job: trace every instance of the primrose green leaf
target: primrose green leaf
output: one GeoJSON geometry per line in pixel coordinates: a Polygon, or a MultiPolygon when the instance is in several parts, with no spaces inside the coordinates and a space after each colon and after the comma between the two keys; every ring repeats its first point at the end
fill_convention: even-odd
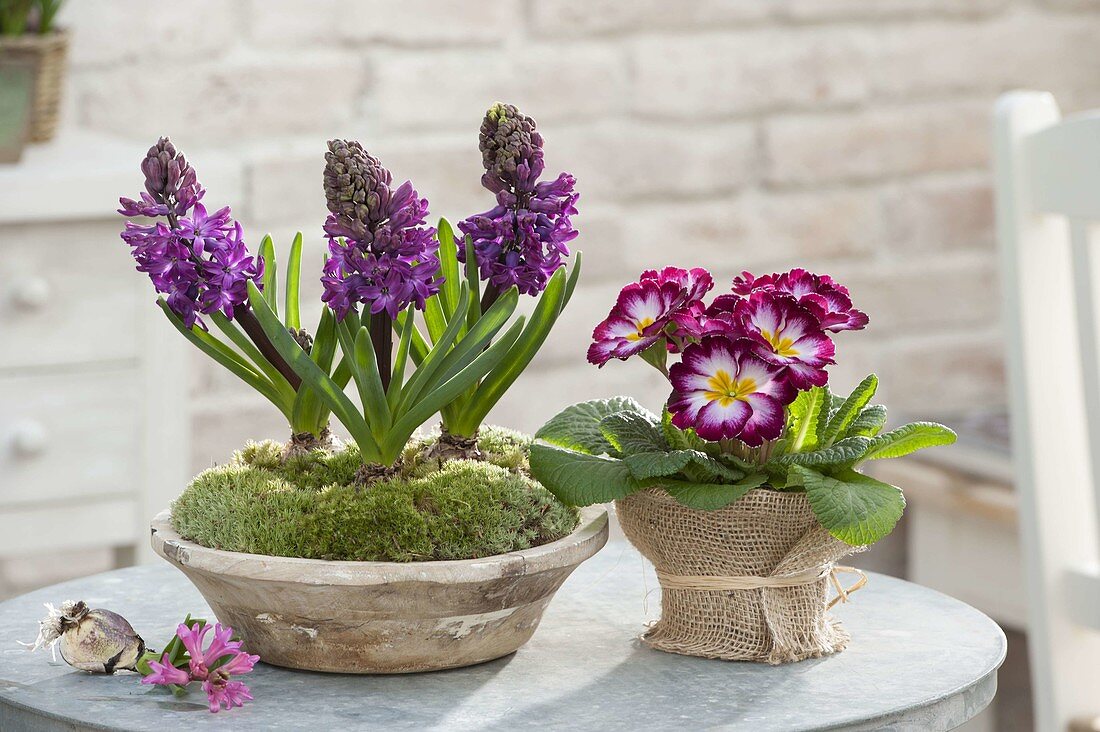
{"type": "Polygon", "coordinates": [[[865,378],[841,404],[830,417],[826,430],[820,441],[820,445],[829,446],[840,436],[845,433],[856,418],[874,395],[878,385],[877,375],[871,374],[865,378]]]}
{"type": "Polygon", "coordinates": [[[694,451],[684,450],[669,451],[638,452],[625,455],[622,459],[633,476],[641,480],[676,475],[686,467],[692,460],[694,451]]]}
{"type": "Polygon", "coordinates": [[[858,436],[873,437],[878,434],[885,424],[887,417],[887,410],[885,406],[879,405],[870,405],[865,407],[853,421],[844,435],[845,437],[858,436]]]}
{"type": "Polygon", "coordinates": [[[954,431],[940,424],[929,422],[913,422],[871,439],[864,458],[869,460],[900,457],[924,448],[955,443],[957,436],[954,431]]]}
{"type": "Polygon", "coordinates": [[[660,424],[655,415],[645,412],[621,411],[605,416],[599,423],[600,430],[607,441],[620,453],[626,455],[645,452],[665,452],[670,450],[661,430],[660,424]]]}
{"type": "Polygon", "coordinates": [[[798,453],[789,453],[777,459],[780,464],[794,464],[808,466],[823,467],[854,463],[865,455],[871,442],[870,438],[859,436],[842,439],[829,447],[811,451],[798,453]]]}
{"type": "Polygon", "coordinates": [[[745,477],[747,472],[751,472],[755,467],[741,461],[739,467],[730,467],[726,462],[699,451],[692,450],[692,465],[695,470],[701,471],[711,479],[732,482],[739,481],[745,477]]]}
{"type": "Polygon", "coordinates": [[[805,488],[807,497],[817,519],[834,537],[852,546],[865,546],[876,542],[891,532],[904,511],[905,501],[901,491],[895,487],[851,470],[843,471],[832,476],[826,476],[810,468],[796,465],[791,467],[791,472],[805,488]]]}
{"type": "Polygon", "coordinates": [[[614,458],[575,451],[537,439],[531,446],[529,457],[531,473],[537,480],[564,503],[575,506],[583,506],[607,502],[624,497],[639,490],[643,487],[622,461],[614,458]]]}
{"type": "Polygon", "coordinates": [[[799,392],[796,398],[789,407],[789,425],[790,441],[787,448],[790,453],[796,453],[805,450],[813,450],[819,443],[819,425],[823,411],[827,420],[829,396],[827,387],[814,387],[808,390],[799,392]]]}
{"type": "Polygon", "coordinates": [[[663,411],[661,420],[662,430],[669,446],[674,449],[687,449],[704,451],[708,443],[698,436],[693,429],[682,430],[671,423],[672,416],[666,407],[663,411]]]}
{"type": "Polygon", "coordinates": [[[615,449],[604,436],[600,428],[600,422],[604,417],[617,412],[627,411],[647,414],[647,410],[632,398],[620,396],[605,400],[594,400],[571,405],[551,419],[536,432],[535,437],[560,447],[595,455],[615,453],[615,449]]]}
{"type": "Polygon", "coordinates": [[[716,510],[724,507],[739,499],[751,490],[767,483],[767,476],[762,473],[754,473],[733,484],[723,484],[701,483],[672,480],[663,481],[660,485],[681,504],[691,508],[703,510],[716,510]]]}

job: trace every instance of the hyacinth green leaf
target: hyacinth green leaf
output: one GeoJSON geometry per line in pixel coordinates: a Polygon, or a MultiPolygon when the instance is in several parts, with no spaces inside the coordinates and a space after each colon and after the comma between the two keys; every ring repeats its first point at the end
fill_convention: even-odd
{"type": "Polygon", "coordinates": [[[363,406],[376,438],[381,441],[392,422],[391,415],[381,378],[372,340],[367,327],[361,325],[355,337],[354,348],[355,359],[359,366],[359,372],[364,382],[360,392],[363,396],[363,406]]]}
{"type": "MultiPolygon", "coordinates": [[[[471,295],[467,309],[467,328],[473,328],[477,321],[481,317],[480,292],[480,277],[476,253],[472,238],[468,234],[465,238],[465,275],[466,283],[471,295]]],[[[456,310],[461,311],[463,307],[456,310]]]]}
{"type": "MultiPolygon", "coordinates": [[[[296,432],[307,431],[317,435],[328,422],[328,409],[313,389],[308,387],[299,388],[293,408],[292,426],[296,432]]],[[[335,317],[330,309],[326,307],[322,311],[310,355],[311,360],[326,374],[331,371],[336,351],[337,342],[335,317]]]]}
{"type": "Polygon", "coordinates": [[[821,445],[829,446],[840,436],[844,434],[863,409],[867,406],[877,390],[878,380],[876,374],[871,374],[864,379],[840,405],[830,417],[828,424],[820,442],[821,445]]]}
{"type": "Polygon", "coordinates": [[[595,455],[615,453],[615,449],[607,440],[599,426],[602,419],[614,413],[626,411],[645,414],[649,412],[632,398],[620,396],[604,400],[592,400],[571,405],[548,421],[536,432],[535,437],[562,448],[595,455]]]}
{"type": "Polygon", "coordinates": [[[718,510],[738,500],[751,490],[760,486],[767,482],[767,476],[762,473],[753,473],[734,483],[718,484],[671,480],[662,481],[660,485],[681,504],[690,508],[702,510],[718,510]]]}
{"type": "Polygon", "coordinates": [[[799,392],[796,398],[789,407],[789,441],[787,449],[790,453],[795,453],[805,450],[812,450],[817,447],[819,434],[818,429],[822,412],[828,413],[827,405],[829,397],[827,387],[814,387],[808,390],[799,392]]]}
{"type": "MultiPolygon", "coordinates": [[[[302,350],[267,304],[263,295],[253,282],[248,282],[249,301],[258,321],[275,348],[294,370],[305,384],[316,391],[351,434],[366,461],[381,462],[382,456],[377,442],[372,436],[368,425],[358,409],[337,384],[302,350]]],[[[351,359],[344,358],[345,364],[351,359]]]]}
{"type": "Polygon", "coordinates": [[[574,256],[574,260],[569,272],[564,296],[561,309],[564,309],[571,299],[576,287],[582,268],[582,252],[577,251],[574,256]]]}
{"type": "Polygon", "coordinates": [[[693,451],[687,450],[676,450],[674,451],[654,451],[633,453],[624,455],[621,459],[628,468],[633,476],[640,480],[677,475],[693,460],[693,451]]]}
{"type": "MultiPolygon", "coordinates": [[[[448,325],[446,330],[432,347],[427,350],[414,373],[403,390],[397,411],[402,412],[406,411],[434,377],[440,365],[456,339],[461,325],[461,318],[454,318],[448,325]]],[[[460,309],[467,307],[471,296],[470,290],[463,284],[460,291],[459,303],[460,309]]],[[[416,338],[414,334],[413,339],[414,349],[416,345],[416,338]]]]}
{"type": "Polygon", "coordinates": [[[264,271],[262,279],[264,298],[272,312],[278,316],[278,306],[277,263],[274,245],[270,235],[265,235],[261,242],[259,250],[259,255],[264,265],[264,271]]]}
{"type": "Polygon", "coordinates": [[[852,422],[844,435],[845,437],[858,436],[873,437],[879,433],[886,423],[887,415],[887,407],[880,405],[870,405],[865,407],[852,422]]]}
{"type": "Polygon", "coordinates": [[[439,245],[438,254],[440,262],[440,272],[444,279],[439,294],[448,321],[456,311],[459,294],[459,286],[461,277],[457,255],[457,246],[452,226],[446,218],[439,218],[436,234],[439,245]]]}
{"type": "Polygon", "coordinates": [[[522,316],[494,343],[483,351],[463,369],[441,384],[425,391],[423,397],[417,401],[406,411],[401,412],[384,444],[385,454],[397,457],[414,431],[422,425],[425,421],[452,401],[506,357],[509,350],[522,330],[524,322],[522,316]]]}
{"type": "Polygon", "coordinates": [[[776,461],[782,464],[821,467],[854,463],[865,456],[871,443],[871,438],[856,436],[843,439],[826,448],[798,453],[790,453],[781,457],[776,461]]]}
{"type": "Polygon", "coordinates": [[[807,498],[818,521],[836,538],[852,546],[864,546],[876,542],[891,532],[904,511],[905,501],[901,491],[895,487],[851,470],[846,470],[827,476],[805,466],[795,465],[791,467],[792,478],[804,486],[807,498]]]}
{"type": "Polygon", "coordinates": [[[532,475],[561,501],[569,505],[582,506],[604,503],[624,497],[641,489],[643,485],[631,473],[627,466],[619,459],[576,451],[537,438],[530,448],[529,461],[532,475]]]}
{"type": "Polygon", "coordinates": [[[303,241],[303,235],[298,231],[293,240],[287,262],[285,304],[284,320],[287,328],[301,329],[300,303],[300,287],[303,241]]]}
{"type": "Polygon", "coordinates": [[[466,333],[455,341],[454,346],[444,357],[435,378],[439,382],[446,381],[472,361],[510,319],[518,304],[519,296],[517,287],[511,287],[500,296],[496,301],[466,333]]]}
{"type": "Polygon", "coordinates": [[[913,422],[871,439],[864,458],[869,460],[900,457],[924,448],[955,443],[957,436],[954,431],[942,425],[931,422],[913,422]]]}
{"type": "Polygon", "coordinates": [[[564,306],[564,296],[567,284],[564,272],[560,268],[550,279],[547,286],[541,294],[526,327],[507,358],[496,368],[486,376],[463,409],[459,411],[459,425],[461,433],[472,434],[534,358],[544,343],[564,306]]]}
{"type": "Polygon", "coordinates": [[[443,301],[441,295],[437,294],[427,299],[424,310],[424,320],[427,327],[429,337],[433,343],[438,341],[446,330],[448,322],[448,317],[444,311],[443,301]]]}
{"type": "Polygon", "coordinates": [[[599,421],[599,427],[604,437],[618,453],[625,455],[637,453],[668,452],[669,446],[661,430],[659,420],[653,414],[630,411],[622,411],[608,415],[599,421]]]}
{"type": "Polygon", "coordinates": [[[228,337],[268,380],[278,392],[282,393],[289,403],[295,398],[295,390],[285,378],[256,347],[248,337],[231,321],[221,311],[216,311],[209,316],[216,327],[228,337]]]}
{"type": "Polygon", "coordinates": [[[412,320],[412,334],[410,348],[410,356],[413,360],[414,364],[419,367],[428,354],[431,348],[415,323],[415,319],[407,313],[403,312],[398,314],[398,318],[394,320],[394,328],[400,334],[407,320],[412,320]]]}
{"type": "Polygon", "coordinates": [[[387,398],[391,412],[396,408],[403,389],[404,377],[410,351],[414,326],[414,320],[413,315],[414,307],[411,303],[404,312],[405,317],[399,331],[399,338],[397,352],[394,362],[387,398]]]}
{"type": "Polygon", "coordinates": [[[158,298],[158,304],[173,325],[186,338],[208,356],[220,364],[274,404],[289,420],[292,412],[292,406],[287,397],[241,356],[216,338],[197,326],[187,328],[180,317],[170,309],[163,298],[158,298]]]}

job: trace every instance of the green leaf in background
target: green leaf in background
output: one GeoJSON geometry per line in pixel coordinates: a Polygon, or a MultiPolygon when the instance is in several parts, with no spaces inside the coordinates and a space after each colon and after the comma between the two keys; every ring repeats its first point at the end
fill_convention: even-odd
{"type": "Polygon", "coordinates": [[[620,453],[625,455],[648,452],[667,452],[669,447],[664,437],[656,416],[646,412],[621,411],[606,416],[599,422],[599,427],[606,440],[620,453]]]}
{"type": "Polygon", "coordinates": [[[812,451],[797,453],[791,453],[778,458],[777,462],[784,464],[794,464],[808,466],[832,466],[855,462],[864,456],[871,442],[870,438],[858,436],[846,438],[837,442],[829,447],[812,451]]]}
{"type": "Polygon", "coordinates": [[[610,454],[614,453],[614,447],[608,442],[600,428],[600,423],[604,417],[617,412],[627,411],[645,414],[649,412],[632,398],[620,396],[604,400],[593,400],[575,404],[567,408],[551,419],[536,432],[535,437],[557,446],[593,455],[610,454]]]}
{"type": "Polygon", "coordinates": [[[924,448],[955,443],[957,436],[955,432],[940,424],[929,422],[914,422],[878,436],[872,439],[864,457],[868,460],[900,457],[924,448]]]}
{"type": "Polygon", "coordinates": [[[532,475],[558,498],[569,505],[583,506],[606,502],[624,497],[643,487],[622,461],[614,458],[575,451],[537,439],[530,447],[529,459],[532,475]]]}
{"type": "Polygon", "coordinates": [[[796,465],[791,467],[791,472],[804,487],[812,509],[819,522],[836,538],[852,546],[862,546],[874,543],[891,532],[904,511],[905,501],[901,491],[895,487],[851,470],[843,471],[833,476],[826,476],[810,468],[796,465]]]}
{"type": "Polygon", "coordinates": [[[815,449],[818,443],[818,428],[820,417],[823,411],[827,414],[828,410],[827,405],[829,397],[827,387],[814,387],[808,390],[799,392],[796,398],[789,407],[789,425],[790,441],[787,449],[792,453],[815,449]]]}
{"type": "Polygon", "coordinates": [[[622,459],[633,476],[641,480],[675,475],[685,468],[693,459],[693,451],[687,450],[678,450],[670,452],[662,451],[642,452],[625,455],[622,459]]]}
{"type": "Polygon", "coordinates": [[[870,405],[865,407],[853,421],[844,435],[844,437],[858,436],[873,437],[878,434],[886,423],[887,415],[887,407],[880,405],[870,405]]]}
{"type": "Polygon", "coordinates": [[[661,486],[680,503],[690,508],[705,510],[716,510],[724,507],[739,499],[751,490],[760,486],[767,482],[767,476],[762,473],[753,473],[734,484],[722,484],[700,483],[672,480],[662,482],[661,486]]]}
{"type": "Polygon", "coordinates": [[[825,446],[831,445],[839,436],[843,435],[875,394],[878,384],[877,375],[871,374],[865,378],[841,404],[830,417],[829,421],[824,434],[819,443],[825,446]]]}

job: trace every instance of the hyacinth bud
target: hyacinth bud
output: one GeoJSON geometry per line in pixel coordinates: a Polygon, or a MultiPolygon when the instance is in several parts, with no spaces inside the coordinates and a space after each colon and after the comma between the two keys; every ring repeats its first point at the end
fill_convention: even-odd
{"type": "Polygon", "coordinates": [[[487,172],[483,179],[485,187],[497,194],[505,188],[528,192],[543,170],[543,139],[536,129],[536,124],[533,119],[519,112],[515,105],[496,103],[487,112],[481,126],[479,138],[484,166],[487,172]]]}
{"type": "Polygon", "coordinates": [[[390,201],[392,176],[379,160],[368,153],[357,141],[331,140],[328,144],[329,152],[325,153],[326,165],[323,177],[323,183],[328,208],[335,218],[331,233],[365,243],[372,243],[375,229],[387,216],[390,201]]]}
{"type": "Polygon", "coordinates": [[[150,148],[140,167],[145,177],[145,188],[156,202],[168,205],[171,212],[180,215],[185,215],[202,197],[204,191],[197,181],[195,173],[182,154],[178,152],[168,137],[161,137],[156,144],[150,148]]]}
{"type": "Polygon", "coordinates": [[[314,342],[312,337],[305,328],[300,329],[290,328],[289,332],[292,337],[305,353],[310,354],[312,350],[313,342],[314,342]]]}

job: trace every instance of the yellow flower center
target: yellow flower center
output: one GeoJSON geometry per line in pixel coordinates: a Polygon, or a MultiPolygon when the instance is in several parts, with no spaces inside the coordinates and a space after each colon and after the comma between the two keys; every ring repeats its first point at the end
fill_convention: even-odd
{"type": "Polygon", "coordinates": [[[653,318],[647,317],[636,322],[637,331],[638,332],[626,335],[627,340],[632,341],[638,341],[643,337],[645,328],[651,325],[656,321],[653,318]]]}
{"type": "Polygon", "coordinates": [[[757,386],[754,380],[750,378],[734,380],[729,373],[720,369],[707,382],[709,390],[705,392],[705,397],[710,401],[718,401],[722,407],[728,407],[734,400],[745,400],[747,396],[756,392],[757,386]]]}
{"type": "Polygon", "coordinates": [[[773,350],[777,355],[785,357],[795,357],[799,355],[799,351],[793,347],[794,339],[782,337],[778,334],[762,329],[761,334],[768,342],[772,346],[773,350]]]}

